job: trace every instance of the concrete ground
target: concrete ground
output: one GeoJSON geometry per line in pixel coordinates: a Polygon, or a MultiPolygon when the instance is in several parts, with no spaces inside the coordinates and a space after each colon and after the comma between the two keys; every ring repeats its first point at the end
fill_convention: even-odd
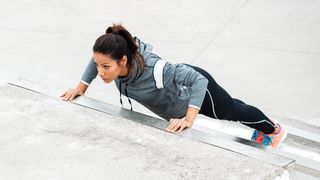
{"type": "Polygon", "coordinates": [[[252,158],[217,147],[195,141],[156,129],[90,109],[65,102],[61,100],[13,86],[0,86],[0,93],[0,179],[113,179],[226,179],[273,179],[282,176],[288,177],[291,171],[290,166],[279,166],[252,158]]]}
{"type": "MultiPolygon", "coordinates": [[[[297,128],[302,128],[316,134],[320,133],[320,62],[320,2],[316,0],[298,0],[294,1],[284,0],[227,0],[223,1],[211,0],[199,1],[181,0],[171,1],[167,0],[155,1],[140,0],[136,1],[121,0],[117,1],[100,0],[90,1],[78,1],[72,0],[66,1],[14,0],[10,1],[0,0],[0,85],[4,85],[8,82],[21,77],[60,89],[61,93],[66,89],[76,86],[88,61],[92,55],[91,48],[96,38],[103,33],[106,28],[113,23],[121,23],[129,29],[131,33],[154,46],[154,51],[164,59],[174,63],[191,63],[202,67],[212,74],[218,83],[223,87],[233,96],[258,107],[269,116],[297,128]]],[[[119,106],[119,93],[113,84],[107,86],[98,77],[87,91],[86,96],[119,106]]],[[[139,104],[133,103],[134,110],[147,114],[154,115],[139,104]]],[[[14,125],[6,121],[2,117],[0,121],[14,125]]],[[[5,133],[2,133],[1,139],[6,139],[5,133]]],[[[15,132],[11,132],[10,136],[15,136],[15,132]]],[[[125,107],[130,107],[125,100],[125,107]]]]}

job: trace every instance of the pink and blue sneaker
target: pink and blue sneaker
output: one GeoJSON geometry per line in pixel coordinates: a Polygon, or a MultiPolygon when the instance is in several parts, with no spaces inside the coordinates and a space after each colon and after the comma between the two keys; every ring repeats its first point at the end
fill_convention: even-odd
{"type": "Polygon", "coordinates": [[[270,146],[274,148],[278,147],[283,141],[286,138],[287,134],[286,130],[279,124],[276,124],[280,127],[279,128],[278,132],[270,134],[266,134],[261,131],[255,130],[252,135],[251,140],[259,144],[260,144],[265,147],[270,146]]]}

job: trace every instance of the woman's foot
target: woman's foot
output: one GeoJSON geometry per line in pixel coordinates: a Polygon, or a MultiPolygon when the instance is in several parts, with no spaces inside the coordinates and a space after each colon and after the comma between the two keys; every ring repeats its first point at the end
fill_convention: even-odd
{"type": "Polygon", "coordinates": [[[279,124],[277,124],[278,129],[276,129],[274,133],[270,134],[265,134],[268,136],[272,139],[270,145],[275,148],[279,146],[287,136],[287,131],[279,124]]]}
{"type": "Polygon", "coordinates": [[[258,144],[260,144],[264,146],[265,147],[270,145],[272,140],[272,139],[263,132],[262,131],[254,130],[253,134],[251,138],[251,140],[257,143],[258,144]]]}
{"type": "Polygon", "coordinates": [[[276,127],[275,130],[272,134],[266,134],[260,131],[256,130],[253,133],[251,140],[259,144],[261,144],[264,146],[270,146],[275,148],[279,146],[283,141],[286,138],[287,134],[286,130],[278,123],[276,124],[278,126],[276,127]]]}

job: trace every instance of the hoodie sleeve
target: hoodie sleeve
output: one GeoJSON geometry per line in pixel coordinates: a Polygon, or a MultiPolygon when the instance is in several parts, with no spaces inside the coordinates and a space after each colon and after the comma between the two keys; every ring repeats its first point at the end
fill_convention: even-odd
{"type": "Polygon", "coordinates": [[[189,104],[189,106],[199,109],[201,108],[205,95],[208,83],[208,80],[201,74],[192,68],[186,65],[182,64],[177,64],[175,70],[173,79],[175,84],[177,84],[179,94],[183,93],[187,93],[190,97],[189,104]],[[189,92],[184,92],[184,91],[188,91],[189,92]]]}
{"type": "Polygon", "coordinates": [[[82,76],[81,81],[82,82],[85,84],[89,86],[91,82],[95,79],[98,73],[98,70],[97,70],[95,62],[94,62],[93,58],[91,58],[82,76]]]}

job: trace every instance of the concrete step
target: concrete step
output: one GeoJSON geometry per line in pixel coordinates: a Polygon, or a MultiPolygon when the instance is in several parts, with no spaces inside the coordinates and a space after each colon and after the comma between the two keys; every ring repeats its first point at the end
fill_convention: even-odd
{"type": "MultiPolygon", "coordinates": [[[[225,149],[270,163],[281,166],[285,166],[289,164],[291,159],[296,160],[296,167],[297,175],[306,175],[317,178],[320,177],[320,159],[319,150],[320,152],[319,136],[317,133],[317,127],[313,127],[306,124],[298,124],[300,128],[294,127],[295,123],[287,119],[286,118],[284,126],[288,131],[288,137],[279,149],[266,149],[250,141],[252,130],[247,128],[244,126],[231,122],[214,120],[203,117],[200,116],[193,128],[185,131],[179,135],[193,139],[202,142],[220,147],[225,149]],[[259,149],[269,153],[268,156],[262,155],[259,149]],[[287,158],[276,158],[272,155],[279,155],[287,158]]],[[[162,130],[166,128],[167,122],[161,120],[156,118],[133,112],[92,99],[85,97],[81,97],[73,101],[73,103],[110,114],[116,116],[132,120],[142,124],[154,127],[162,130]]],[[[37,83],[22,79],[17,79],[15,82],[11,82],[12,85],[18,86],[38,92],[56,97],[57,97],[61,94],[56,90],[50,89],[45,85],[41,85],[37,83]]]]}
{"type": "MultiPolygon", "coordinates": [[[[242,163],[236,164],[232,159],[227,163],[220,163],[216,170],[220,169],[231,169],[231,172],[220,171],[224,172],[223,177],[228,176],[246,177],[246,179],[257,179],[257,171],[262,171],[266,172],[259,175],[258,179],[272,179],[282,174],[282,176],[289,176],[294,177],[295,175],[294,169],[295,165],[295,160],[273,152],[268,152],[260,146],[246,139],[217,131],[212,129],[208,132],[194,128],[176,134],[164,133],[174,137],[179,137],[185,139],[190,139],[194,142],[205,144],[211,148],[217,149],[222,152],[231,153],[237,156],[246,157],[247,163],[249,162],[254,164],[259,162],[259,167],[249,167],[254,169],[257,168],[256,172],[253,172],[246,175],[240,173],[243,172],[247,173],[248,169],[244,168],[242,163]],[[235,168],[241,169],[235,176],[234,172],[235,168]],[[234,166],[231,168],[228,166],[234,166]]],[[[90,113],[94,113],[93,109],[110,115],[116,118],[122,118],[155,128],[156,128],[163,133],[168,124],[166,121],[139,113],[134,112],[96,100],[83,96],[72,101],[72,103],[91,109],[90,113]]],[[[23,79],[19,79],[14,82],[12,82],[6,87],[2,88],[2,91],[9,91],[5,89],[11,89],[22,97],[16,101],[22,103],[29,96],[22,96],[25,93],[26,89],[46,95],[55,97],[56,101],[63,103],[63,101],[57,99],[61,93],[61,92],[40,84],[23,79]]],[[[226,154],[220,157],[222,162],[226,158],[226,154]]],[[[48,133],[59,133],[59,131],[45,131],[48,133]]],[[[204,164],[200,166],[209,166],[209,164],[204,164]]],[[[208,172],[208,176],[212,176],[212,174],[208,172]]],[[[50,104],[43,104],[46,106],[50,106],[50,104]]],[[[186,150],[181,149],[182,152],[186,150]]],[[[220,161],[214,160],[218,163],[220,161]]],[[[81,113],[78,110],[77,113],[81,113]]]]}

